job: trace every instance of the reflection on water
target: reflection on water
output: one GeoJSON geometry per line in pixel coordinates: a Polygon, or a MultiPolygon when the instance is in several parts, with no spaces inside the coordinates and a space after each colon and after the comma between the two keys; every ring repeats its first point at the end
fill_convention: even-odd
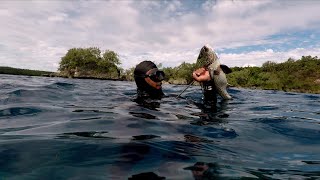
{"type": "Polygon", "coordinates": [[[242,178],[265,179],[315,179],[320,178],[320,140],[319,95],[230,88],[229,93],[235,98],[230,101],[218,101],[215,107],[206,107],[202,105],[202,97],[200,87],[190,87],[181,98],[175,98],[186,86],[164,85],[165,98],[158,100],[145,100],[137,99],[135,86],[133,82],[64,79],[2,75],[0,79],[0,179],[51,179],[219,179],[238,179],[242,178]]]}
{"type": "Polygon", "coordinates": [[[215,163],[207,163],[201,162],[197,162],[192,166],[184,168],[184,170],[191,170],[193,177],[195,180],[210,179],[215,179],[219,178],[219,165],[215,163]]]}

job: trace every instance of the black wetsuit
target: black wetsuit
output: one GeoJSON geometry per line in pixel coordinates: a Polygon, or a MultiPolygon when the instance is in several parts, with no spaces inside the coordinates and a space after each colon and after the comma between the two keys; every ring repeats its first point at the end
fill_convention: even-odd
{"type": "Polygon", "coordinates": [[[211,81],[203,82],[201,86],[202,86],[203,94],[203,104],[205,108],[216,108],[217,98],[217,91],[215,87],[214,82],[212,79],[211,81]]]}

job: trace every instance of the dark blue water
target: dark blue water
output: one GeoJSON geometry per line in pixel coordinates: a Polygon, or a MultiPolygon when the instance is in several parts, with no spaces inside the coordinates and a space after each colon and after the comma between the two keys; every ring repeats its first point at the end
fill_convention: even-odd
{"type": "Polygon", "coordinates": [[[235,99],[223,103],[219,98],[216,112],[209,112],[198,104],[201,100],[201,92],[198,86],[189,88],[179,99],[174,98],[187,86],[167,85],[163,86],[166,97],[159,101],[140,103],[134,101],[136,93],[134,82],[50,78],[0,75],[0,179],[126,179],[138,176],[148,172],[150,176],[163,177],[167,179],[194,179],[193,174],[211,179],[238,179],[243,178],[292,179],[320,178],[320,95],[230,88],[229,92],[235,99]],[[203,162],[207,168],[194,170],[193,164],[203,162]]]}

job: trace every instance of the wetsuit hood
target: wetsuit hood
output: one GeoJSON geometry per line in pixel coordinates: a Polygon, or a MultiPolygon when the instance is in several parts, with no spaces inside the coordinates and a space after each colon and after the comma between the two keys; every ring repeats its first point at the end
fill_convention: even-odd
{"type": "Polygon", "coordinates": [[[156,89],[149,85],[145,80],[145,76],[146,74],[150,69],[157,68],[157,67],[153,62],[149,61],[143,61],[137,65],[134,71],[134,77],[137,87],[138,96],[145,96],[157,99],[159,99],[164,95],[162,91],[162,89],[156,89]]]}

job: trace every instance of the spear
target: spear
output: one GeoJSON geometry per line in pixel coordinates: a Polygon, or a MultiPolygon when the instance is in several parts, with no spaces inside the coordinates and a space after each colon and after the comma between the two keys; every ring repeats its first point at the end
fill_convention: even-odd
{"type": "Polygon", "coordinates": [[[195,81],[193,80],[183,91],[175,98],[179,98],[182,94],[182,93],[188,89],[195,81]]]}

